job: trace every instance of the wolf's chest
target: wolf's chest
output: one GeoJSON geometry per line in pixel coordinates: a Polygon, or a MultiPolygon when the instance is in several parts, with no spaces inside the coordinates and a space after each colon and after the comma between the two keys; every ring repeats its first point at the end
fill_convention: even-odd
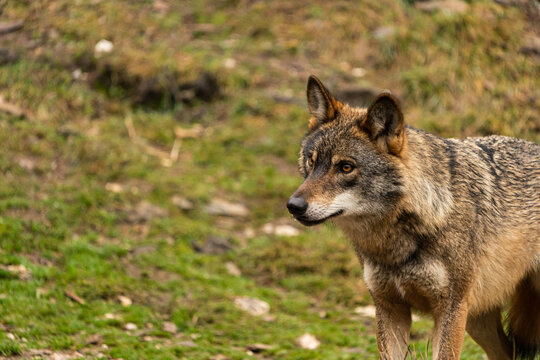
{"type": "Polygon", "coordinates": [[[377,294],[407,302],[414,307],[422,311],[429,312],[437,298],[445,292],[449,285],[449,280],[448,273],[444,265],[441,261],[434,259],[429,259],[413,264],[408,264],[401,267],[389,269],[378,265],[368,260],[364,260],[364,280],[367,286],[372,293],[377,294]]]}

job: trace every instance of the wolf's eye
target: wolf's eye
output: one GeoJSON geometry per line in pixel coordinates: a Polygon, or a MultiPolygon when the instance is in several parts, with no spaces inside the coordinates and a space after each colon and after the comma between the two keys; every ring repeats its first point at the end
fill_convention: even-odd
{"type": "Polygon", "coordinates": [[[308,166],[311,167],[313,166],[313,159],[311,158],[310,157],[307,161],[308,166]]]}
{"type": "Polygon", "coordinates": [[[345,173],[349,173],[353,170],[353,166],[352,165],[347,163],[344,163],[340,165],[340,167],[341,171],[345,173]]]}

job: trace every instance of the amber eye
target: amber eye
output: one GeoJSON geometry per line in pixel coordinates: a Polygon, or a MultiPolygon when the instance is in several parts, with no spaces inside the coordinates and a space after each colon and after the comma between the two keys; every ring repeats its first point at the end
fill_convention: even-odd
{"type": "Polygon", "coordinates": [[[307,165],[308,163],[309,167],[313,166],[313,160],[314,159],[310,158],[307,160],[307,165]]]}
{"type": "Polygon", "coordinates": [[[353,170],[353,166],[351,164],[345,163],[343,164],[341,164],[341,171],[345,173],[349,173],[353,170]]]}

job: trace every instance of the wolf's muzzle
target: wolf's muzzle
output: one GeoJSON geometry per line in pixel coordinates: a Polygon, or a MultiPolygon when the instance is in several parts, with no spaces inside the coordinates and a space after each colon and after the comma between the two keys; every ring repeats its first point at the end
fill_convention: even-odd
{"type": "Polygon", "coordinates": [[[287,207],[290,213],[295,216],[299,216],[303,215],[306,211],[308,207],[308,204],[306,200],[302,197],[301,197],[294,196],[289,199],[287,203],[287,207]]]}

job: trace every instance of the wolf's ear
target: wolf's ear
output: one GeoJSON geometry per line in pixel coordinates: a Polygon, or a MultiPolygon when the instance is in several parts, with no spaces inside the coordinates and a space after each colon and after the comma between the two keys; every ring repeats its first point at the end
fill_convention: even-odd
{"type": "Polygon", "coordinates": [[[312,75],[309,78],[307,86],[307,97],[309,109],[312,116],[309,123],[310,132],[314,130],[323,124],[334,120],[337,115],[337,113],[342,104],[333,97],[318,78],[312,75]]]}
{"type": "Polygon", "coordinates": [[[377,144],[382,149],[399,157],[404,149],[405,139],[405,126],[403,116],[398,101],[389,91],[385,90],[375,100],[368,109],[366,115],[360,123],[360,128],[368,134],[371,140],[377,144]]]}

